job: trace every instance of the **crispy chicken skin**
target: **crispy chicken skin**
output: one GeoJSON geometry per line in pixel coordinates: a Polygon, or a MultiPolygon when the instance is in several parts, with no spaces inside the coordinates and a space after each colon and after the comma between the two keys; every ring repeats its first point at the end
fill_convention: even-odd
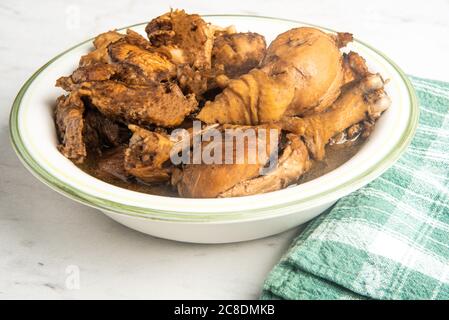
{"type": "Polygon", "coordinates": [[[312,115],[301,118],[295,117],[286,118],[279,123],[283,129],[299,135],[303,138],[312,157],[317,160],[322,160],[325,155],[325,146],[331,138],[348,128],[362,121],[372,119],[376,119],[389,107],[391,103],[390,99],[383,90],[384,84],[383,80],[379,75],[375,74],[348,85],[340,97],[327,112],[312,115]]]}
{"type": "Polygon", "coordinates": [[[133,134],[129,142],[129,146],[125,152],[124,164],[126,172],[148,183],[168,181],[170,178],[173,167],[169,161],[170,157],[170,152],[173,146],[173,145],[168,136],[147,130],[131,124],[129,127],[133,134]],[[164,164],[169,164],[165,166],[164,164]]]}
{"type": "MultiPolygon", "coordinates": [[[[273,150],[269,128],[275,130],[279,135],[281,130],[276,126],[241,127],[235,126],[225,126],[221,129],[239,129],[244,132],[249,129],[254,131],[258,139],[257,147],[246,142],[243,156],[240,162],[235,161],[237,155],[236,142],[233,143],[233,155],[234,161],[230,164],[225,164],[225,151],[222,152],[223,159],[222,164],[188,164],[184,166],[182,170],[177,169],[172,178],[172,182],[177,188],[179,195],[183,197],[196,198],[214,198],[242,181],[260,176],[260,171],[265,165],[272,153],[277,151],[277,144],[273,150]],[[264,150],[265,154],[261,157],[257,157],[256,161],[250,161],[250,154],[256,154],[259,149],[255,152],[254,148],[260,148],[259,143],[265,143],[264,150]],[[260,129],[266,129],[261,132],[260,129]]],[[[220,143],[224,147],[223,139],[220,143]]]]}
{"type": "Polygon", "coordinates": [[[78,91],[81,96],[88,97],[92,104],[104,115],[112,119],[118,120],[127,123],[146,125],[153,124],[157,126],[168,127],[173,127],[181,124],[186,116],[196,109],[197,103],[193,96],[185,96],[176,84],[164,84],[148,86],[128,85],[120,82],[107,80],[108,81],[89,82],[85,82],[80,85],[78,91]]]}
{"type": "Polygon", "coordinates": [[[240,182],[230,189],[218,195],[218,197],[234,197],[252,195],[274,191],[282,189],[298,181],[301,176],[311,167],[311,163],[307,149],[300,137],[292,134],[288,134],[287,138],[289,142],[282,152],[282,154],[278,161],[277,167],[269,173],[252,179],[246,180],[240,182]]]}
{"type": "Polygon", "coordinates": [[[265,122],[280,120],[283,115],[300,115],[323,111],[338,97],[343,81],[343,74],[342,55],[336,42],[335,37],[313,28],[302,27],[290,30],[278,36],[270,45],[259,69],[242,76],[238,79],[232,80],[222,93],[213,102],[208,102],[198,115],[198,119],[208,123],[258,124],[265,122]],[[254,100],[254,97],[272,96],[274,91],[276,93],[277,99],[254,100]],[[237,119],[235,115],[241,116],[237,119]]]}

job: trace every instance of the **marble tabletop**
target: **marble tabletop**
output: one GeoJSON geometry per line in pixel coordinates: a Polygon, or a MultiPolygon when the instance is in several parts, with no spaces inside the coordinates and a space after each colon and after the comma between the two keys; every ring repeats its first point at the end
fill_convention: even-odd
{"type": "Polygon", "coordinates": [[[376,0],[371,2],[355,0],[245,1],[229,0],[225,2],[197,1],[148,1],[127,0],[117,1],[23,1],[2,0],[0,7],[0,72],[2,79],[0,94],[1,109],[0,118],[0,299],[25,298],[36,299],[94,299],[129,299],[183,299],[254,299],[258,297],[264,278],[288,247],[292,239],[300,232],[300,228],[264,239],[242,243],[219,245],[200,245],[180,243],[158,239],[130,230],[112,221],[98,211],[72,201],[54,192],[39,182],[20,164],[9,143],[8,124],[9,109],[16,94],[24,82],[35,70],[61,51],[102,31],[145,21],[172,8],[184,8],[189,11],[203,13],[232,13],[276,16],[309,22],[343,31],[349,31],[384,52],[394,60],[409,74],[449,81],[449,0],[411,1],[376,0]]]}

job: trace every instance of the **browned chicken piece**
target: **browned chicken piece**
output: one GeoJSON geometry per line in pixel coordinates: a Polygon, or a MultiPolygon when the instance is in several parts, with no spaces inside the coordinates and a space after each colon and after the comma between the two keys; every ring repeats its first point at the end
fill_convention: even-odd
{"type": "Polygon", "coordinates": [[[261,170],[266,164],[271,155],[275,152],[277,153],[277,145],[271,146],[275,142],[272,138],[270,129],[274,129],[278,139],[280,132],[279,127],[271,126],[246,127],[230,126],[225,125],[221,129],[237,129],[244,133],[248,133],[252,132],[257,139],[255,144],[249,143],[247,139],[239,143],[236,138],[228,141],[233,141],[232,145],[233,149],[228,157],[232,158],[230,164],[226,164],[226,152],[224,148],[226,137],[221,136],[221,140],[214,141],[203,144],[203,148],[208,148],[208,150],[214,150],[214,148],[223,148],[221,156],[221,160],[222,164],[207,164],[203,162],[199,164],[186,164],[182,170],[176,170],[172,177],[172,183],[177,187],[179,195],[183,197],[198,198],[213,198],[231,188],[243,180],[254,178],[260,175],[261,170]],[[238,152],[239,145],[243,149],[243,153],[238,152]],[[265,146],[261,147],[264,142],[265,146]]]}
{"type": "Polygon", "coordinates": [[[93,42],[95,49],[89,53],[81,57],[78,68],[69,76],[59,78],[56,82],[56,86],[62,88],[67,91],[71,91],[75,89],[77,84],[88,81],[99,81],[108,80],[118,72],[118,67],[110,64],[110,60],[108,52],[108,46],[126,36],[115,31],[108,31],[97,36],[93,42]]]}
{"type": "Polygon", "coordinates": [[[154,19],[147,25],[145,30],[152,45],[168,55],[173,63],[179,66],[177,75],[180,86],[184,91],[196,94],[198,96],[207,90],[207,77],[211,67],[211,56],[214,37],[214,28],[203,20],[198,14],[187,14],[182,10],[174,10],[154,19]]]}
{"type": "MultiPolygon", "coordinates": [[[[385,82],[381,76],[370,72],[364,58],[355,52],[344,53],[340,50],[354,39],[350,33],[329,34],[318,29],[309,27],[295,28],[281,34],[267,47],[263,36],[253,32],[237,33],[234,26],[223,28],[206,23],[198,14],[188,14],[181,10],[171,10],[148,23],[145,29],[148,39],[131,29],[124,34],[115,31],[104,32],[95,38],[92,51],[81,57],[78,68],[69,76],[58,79],[56,85],[69,93],[59,97],[54,111],[60,153],[99,179],[136,191],[169,195],[176,191],[180,197],[196,198],[235,197],[276,191],[321,174],[320,168],[312,165],[326,164],[322,159],[331,160],[333,150],[348,150],[351,144],[357,146],[359,137],[366,138],[372,131],[376,121],[392,102],[384,90],[385,82]],[[171,137],[172,129],[184,129],[181,136],[171,137]],[[196,127],[195,118],[202,121],[204,125],[196,127]],[[194,115],[200,104],[202,111],[194,115]]],[[[354,148],[345,157],[354,155],[354,148]]]]}
{"type": "Polygon", "coordinates": [[[170,53],[172,61],[177,64],[182,64],[186,63],[195,68],[202,69],[210,69],[211,63],[211,54],[214,37],[214,29],[197,14],[186,14],[184,10],[173,10],[165,14],[154,19],[147,25],[145,30],[152,45],[158,47],[164,47],[170,53]]]}
{"type": "Polygon", "coordinates": [[[84,140],[87,146],[88,152],[94,152],[101,155],[103,147],[116,147],[126,142],[129,138],[129,132],[127,128],[109,119],[96,110],[91,108],[87,108],[84,117],[85,128],[84,133],[84,140]]]}
{"type": "Polygon", "coordinates": [[[125,74],[120,77],[120,80],[132,84],[141,84],[149,81],[153,81],[157,82],[170,79],[176,76],[176,66],[164,55],[155,51],[147,40],[137,33],[128,29],[127,35],[119,40],[109,45],[108,48],[109,55],[112,63],[120,65],[125,74]]]}
{"type": "Polygon", "coordinates": [[[369,75],[370,73],[366,64],[365,59],[355,52],[351,51],[351,52],[343,54],[344,84],[349,83],[353,81],[359,80],[369,75]]]}
{"type": "Polygon", "coordinates": [[[351,33],[343,32],[338,32],[337,34],[333,36],[338,47],[338,48],[342,48],[347,46],[347,44],[353,41],[353,36],[351,33]]]}
{"type": "Polygon", "coordinates": [[[230,25],[226,27],[222,27],[215,25],[210,25],[210,26],[213,30],[214,38],[225,35],[233,34],[237,32],[235,27],[234,25],[230,25]]]}
{"type": "Polygon", "coordinates": [[[148,39],[139,33],[131,29],[126,29],[126,34],[124,38],[128,44],[136,46],[140,48],[151,52],[155,52],[155,47],[151,45],[151,44],[148,39]]]}
{"type": "Polygon", "coordinates": [[[117,67],[113,65],[109,64],[101,63],[102,64],[97,64],[87,67],[81,67],[74,71],[74,72],[71,76],[73,83],[80,83],[90,81],[98,81],[109,80],[117,71],[117,67]]]}
{"type": "Polygon", "coordinates": [[[262,69],[270,74],[276,74],[292,68],[300,74],[300,80],[296,84],[295,95],[291,103],[286,110],[285,115],[303,115],[308,113],[321,112],[331,105],[339,95],[343,80],[342,54],[338,47],[342,44],[339,38],[314,28],[305,27],[290,30],[280,35],[270,44],[263,62],[262,69]]]}
{"type": "Polygon", "coordinates": [[[55,110],[55,117],[58,135],[59,139],[61,143],[58,147],[62,154],[76,163],[83,163],[88,155],[92,153],[101,154],[103,147],[107,146],[111,147],[120,145],[128,139],[128,133],[127,129],[100,114],[98,111],[85,107],[84,103],[77,92],[72,92],[68,95],[59,97],[57,103],[55,110]]]}
{"type": "Polygon", "coordinates": [[[113,30],[99,34],[93,41],[93,44],[96,49],[105,48],[110,44],[124,37],[125,35],[116,31],[117,30],[113,30]]]}
{"type": "Polygon", "coordinates": [[[300,80],[294,78],[287,73],[282,73],[270,76],[258,68],[253,70],[235,80],[231,80],[223,92],[217,96],[213,102],[208,101],[197,116],[198,119],[206,123],[227,123],[239,125],[255,125],[281,119],[285,112],[286,108],[291,102],[294,97],[296,80],[300,80]]]}
{"type": "Polygon", "coordinates": [[[133,125],[129,125],[129,129],[134,132],[126,152],[125,165],[126,169],[129,174],[138,178],[148,183],[166,181],[170,176],[173,169],[169,161],[171,154],[178,153],[182,151],[185,147],[185,141],[190,148],[194,137],[202,134],[217,126],[208,126],[203,128],[197,132],[193,132],[192,127],[187,130],[181,140],[177,141],[172,141],[166,132],[158,128],[152,131],[133,125]]]}
{"type": "Polygon", "coordinates": [[[146,85],[156,83],[155,79],[159,77],[164,78],[163,73],[155,73],[150,78],[136,66],[125,63],[112,64],[106,63],[99,63],[84,67],[80,67],[74,71],[73,75],[59,78],[56,82],[56,86],[68,91],[76,90],[81,83],[95,81],[116,80],[129,85],[146,85]]]}
{"type": "Polygon", "coordinates": [[[91,52],[81,57],[79,65],[81,67],[86,67],[93,64],[102,63],[108,63],[109,61],[108,51],[107,49],[110,44],[115,42],[126,36],[115,31],[108,31],[97,36],[93,42],[95,49],[91,52]]]}
{"type": "Polygon", "coordinates": [[[125,150],[125,162],[124,166],[126,171],[131,175],[136,177],[145,182],[150,183],[168,181],[170,178],[173,167],[170,162],[170,152],[174,144],[166,135],[147,130],[134,125],[129,125],[129,128],[133,133],[129,143],[129,147],[125,150]]]}
{"type": "Polygon", "coordinates": [[[183,92],[195,94],[195,96],[200,97],[207,91],[208,87],[207,85],[210,72],[210,69],[199,69],[195,68],[188,64],[183,64],[177,66],[177,76],[176,78],[178,82],[180,87],[183,91],[183,92]]]}
{"type": "Polygon", "coordinates": [[[153,124],[157,126],[168,127],[173,127],[182,123],[185,117],[196,109],[197,105],[195,98],[191,95],[185,96],[176,84],[167,83],[163,84],[143,86],[135,85],[129,85],[119,82],[107,80],[108,81],[88,82],[82,83],[79,87],[78,91],[81,96],[89,97],[91,102],[101,113],[110,118],[128,123],[147,125],[153,124]]]}
{"type": "Polygon", "coordinates": [[[254,69],[249,73],[231,81],[222,94],[218,95],[213,102],[207,102],[197,118],[207,123],[257,124],[265,122],[280,120],[283,115],[300,115],[323,111],[333,103],[340,93],[340,89],[343,83],[343,76],[342,55],[336,42],[335,37],[313,28],[303,27],[288,31],[278,36],[270,45],[259,69],[254,69]]]}
{"type": "Polygon", "coordinates": [[[56,127],[60,143],[58,146],[59,151],[66,157],[76,163],[83,163],[87,155],[86,147],[83,136],[84,128],[84,122],[83,115],[85,107],[83,102],[78,94],[74,93],[70,93],[69,95],[61,96],[58,98],[55,110],[55,119],[56,127]]]}
{"type": "Polygon", "coordinates": [[[325,155],[325,146],[331,138],[350,127],[365,120],[376,119],[380,116],[380,114],[390,106],[391,102],[389,98],[383,90],[384,82],[380,75],[371,75],[357,82],[354,82],[347,86],[342,94],[329,111],[301,118],[297,117],[287,118],[281,121],[281,126],[286,130],[302,136],[312,157],[317,160],[322,160],[325,155]]]}
{"type": "Polygon", "coordinates": [[[230,189],[218,195],[218,197],[234,197],[252,195],[270,192],[282,189],[297,182],[302,175],[311,167],[308,150],[302,141],[298,136],[289,133],[287,136],[289,143],[284,149],[281,156],[278,161],[277,167],[269,173],[252,179],[242,181],[230,189]]]}
{"type": "Polygon", "coordinates": [[[79,67],[71,76],[58,79],[56,85],[68,91],[74,90],[76,84],[89,81],[101,81],[108,80],[112,78],[117,79],[128,84],[146,84],[150,82],[156,82],[169,80],[176,76],[176,69],[175,65],[171,63],[167,57],[160,53],[156,52],[149,42],[139,34],[129,29],[126,35],[120,35],[120,38],[112,37],[115,41],[109,42],[101,37],[95,41],[101,50],[105,50],[106,56],[98,61],[91,62],[79,67]]]}
{"type": "Polygon", "coordinates": [[[258,67],[266,52],[266,45],[265,38],[260,34],[248,32],[249,33],[223,33],[215,39],[212,51],[212,71],[211,73],[214,77],[212,83],[209,88],[214,86],[225,87],[229,79],[233,79],[247,73],[254,68],[258,67]]]}
{"type": "Polygon", "coordinates": [[[71,76],[63,77],[59,78],[56,82],[56,86],[62,88],[67,91],[71,91],[76,89],[77,85],[83,82],[108,80],[115,75],[118,71],[118,66],[105,63],[98,63],[76,69],[71,76]]]}

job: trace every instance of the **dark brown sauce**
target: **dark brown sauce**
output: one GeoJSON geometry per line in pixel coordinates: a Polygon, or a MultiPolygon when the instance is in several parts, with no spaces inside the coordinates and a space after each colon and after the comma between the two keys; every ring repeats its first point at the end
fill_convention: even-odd
{"type": "Polygon", "coordinates": [[[178,194],[175,189],[171,187],[168,183],[162,184],[151,185],[139,180],[133,178],[126,175],[123,165],[123,156],[124,148],[121,147],[104,152],[102,156],[89,156],[86,162],[78,166],[80,169],[92,176],[105,182],[119,187],[138,192],[156,195],[174,197],[178,197],[178,194]]]}
{"type": "Polygon", "coordinates": [[[312,165],[311,169],[302,176],[298,184],[313,180],[337,168],[346,162],[356,154],[364,144],[365,140],[360,138],[352,142],[348,142],[341,144],[326,145],[326,155],[324,160],[320,161],[315,161],[312,165]]]}
{"type": "MultiPolygon", "coordinates": [[[[123,154],[124,148],[117,148],[106,152],[101,157],[97,156],[92,156],[83,164],[79,166],[83,171],[107,183],[130,190],[155,195],[174,197],[180,197],[175,189],[168,184],[150,185],[139,180],[128,177],[122,167],[123,161],[123,154]]],[[[357,153],[364,143],[364,139],[358,139],[353,142],[348,142],[341,144],[328,145],[326,148],[326,158],[322,161],[315,161],[310,170],[301,177],[298,183],[299,184],[315,179],[337,168],[347,161],[357,153]]]]}

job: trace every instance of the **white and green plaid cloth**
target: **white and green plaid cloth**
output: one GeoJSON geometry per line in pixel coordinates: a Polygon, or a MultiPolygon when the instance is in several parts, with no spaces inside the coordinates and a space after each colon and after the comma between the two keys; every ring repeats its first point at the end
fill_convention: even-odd
{"type": "Polygon", "coordinates": [[[273,269],[265,283],[262,299],[449,299],[449,84],[440,82],[411,77],[420,101],[420,122],[415,136],[407,151],[397,163],[379,178],[363,188],[342,199],[327,213],[312,221],[296,240],[277,266],[273,269]]]}

